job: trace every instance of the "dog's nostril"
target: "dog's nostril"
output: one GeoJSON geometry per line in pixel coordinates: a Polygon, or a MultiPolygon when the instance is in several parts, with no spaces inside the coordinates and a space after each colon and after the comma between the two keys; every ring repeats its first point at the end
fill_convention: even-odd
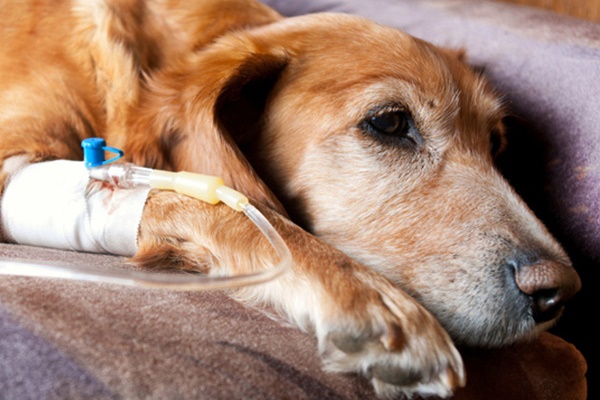
{"type": "Polygon", "coordinates": [[[542,260],[533,264],[523,265],[516,268],[515,278],[517,285],[522,292],[529,296],[532,302],[532,306],[533,316],[536,322],[540,323],[554,319],[559,313],[567,300],[580,290],[581,284],[579,276],[571,266],[556,262],[547,260],[542,260]]]}
{"type": "Polygon", "coordinates": [[[564,300],[561,301],[558,289],[550,289],[548,290],[541,290],[535,293],[531,296],[532,300],[532,308],[534,320],[539,323],[548,321],[553,319],[558,315],[564,304],[564,300]]]}

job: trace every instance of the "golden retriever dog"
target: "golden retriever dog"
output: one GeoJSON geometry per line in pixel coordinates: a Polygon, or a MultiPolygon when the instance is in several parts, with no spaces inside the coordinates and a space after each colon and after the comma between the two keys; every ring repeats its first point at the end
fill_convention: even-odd
{"type": "MultiPolygon", "coordinates": [[[[484,78],[467,67],[460,52],[441,49],[391,28],[349,15],[319,14],[288,18],[253,0],[15,0],[3,3],[0,26],[0,163],[20,155],[32,163],[57,159],[82,160],[81,140],[93,136],[105,138],[109,145],[123,149],[127,161],[154,168],[222,176],[227,185],[247,195],[281,233],[294,257],[293,269],[270,283],[238,289],[231,295],[249,304],[268,306],[318,339],[319,350],[327,370],[358,373],[368,378],[381,397],[433,394],[447,397],[467,379],[455,344],[492,347],[529,339],[556,323],[566,300],[579,290],[580,282],[565,252],[494,167],[494,155],[504,144],[502,102],[484,78]]],[[[278,262],[267,242],[244,216],[223,205],[210,205],[170,191],[152,191],[147,199],[139,227],[137,254],[131,259],[141,267],[170,266],[193,271],[238,274],[278,262]]],[[[10,185],[11,171],[5,168],[1,177],[4,194],[10,185]]]]}

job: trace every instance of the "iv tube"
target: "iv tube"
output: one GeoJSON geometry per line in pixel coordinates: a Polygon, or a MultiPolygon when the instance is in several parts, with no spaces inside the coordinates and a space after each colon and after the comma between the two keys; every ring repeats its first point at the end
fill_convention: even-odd
{"type": "MultiPolygon", "coordinates": [[[[274,228],[258,209],[251,205],[244,195],[224,185],[221,178],[185,172],[174,172],[155,170],[124,163],[110,164],[100,159],[90,166],[86,160],[91,178],[102,180],[122,188],[129,188],[137,186],[149,186],[153,188],[176,191],[212,204],[222,201],[234,210],[243,212],[257,227],[276,251],[279,261],[274,267],[261,271],[247,274],[230,276],[220,276],[181,274],[167,274],[150,272],[123,270],[94,270],[83,267],[37,263],[20,260],[0,260],[0,274],[36,277],[57,278],[82,281],[100,282],[147,288],[159,288],[173,290],[210,290],[231,288],[267,282],[278,277],[292,267],[291,253],[285,242],[274,228]]],[[[121,153],[107,162],[111,162],[123,155],[119,150],[105,147],[101,149],[121,153]]]]}
{"type": "Polygon", "coordinates": [[[219,276],[148,272],[125,270],[99,270],[82,267],[58,265],[15,260],[0,260],[0,275],[12,275],[34,277],[57,278],[80,281],[87,281],[145,288],[156,288],[183,291],[224,289],[263,283],[267,282],[278,277],[290,268],[292,260],[288,247],[278,233],[266,219],[254,206],[247,204],[243,211],[261,231],[266,237],[276,251],[280,261],[276,266],[266,270],[254,273],[232,276],[219,276]]]}

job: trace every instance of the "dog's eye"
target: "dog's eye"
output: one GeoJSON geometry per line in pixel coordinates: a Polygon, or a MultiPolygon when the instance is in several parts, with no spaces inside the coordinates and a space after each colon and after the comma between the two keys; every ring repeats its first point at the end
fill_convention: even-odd
{"type": "Polygon", "coordinates": [[[366,117],[359,126],[364,132],[368,133],[380,142],[389,145],[405,145],[410,144],[419,146],[423,144],[423,140],[415,125],[414,121],[409,113],[405,111],[396,109],[396,110],[374,112],[366,117]]]}
{"type": "Polygon", "coordinates": [[[369,125],[374,129],[380,133],[388,135],[405,135],[409,129],[407,115],[402,112],[387,112],[382,114],[370,117],[369,121],[369,125]]]}

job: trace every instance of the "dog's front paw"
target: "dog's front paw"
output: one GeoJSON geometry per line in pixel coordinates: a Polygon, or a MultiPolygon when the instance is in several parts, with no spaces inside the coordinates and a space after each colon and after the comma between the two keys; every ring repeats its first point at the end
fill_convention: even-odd
{"type": "Polygon", "coordinates": [[[321,326],[317,326],[320,348],[327,370],[339,372],[358,372],[370,379],[377,394],[383,398],[409,398],[414,395],[434,395],[442,397],[450,396],[455,388],[465,385],[465,375],[461,357],[447,334],[432,315],[405,293],[383,280],[375,283],[374,287],[349,303],[350,309],[336,311],[341,313],[337,315],[332,314],[321,326]]]}

